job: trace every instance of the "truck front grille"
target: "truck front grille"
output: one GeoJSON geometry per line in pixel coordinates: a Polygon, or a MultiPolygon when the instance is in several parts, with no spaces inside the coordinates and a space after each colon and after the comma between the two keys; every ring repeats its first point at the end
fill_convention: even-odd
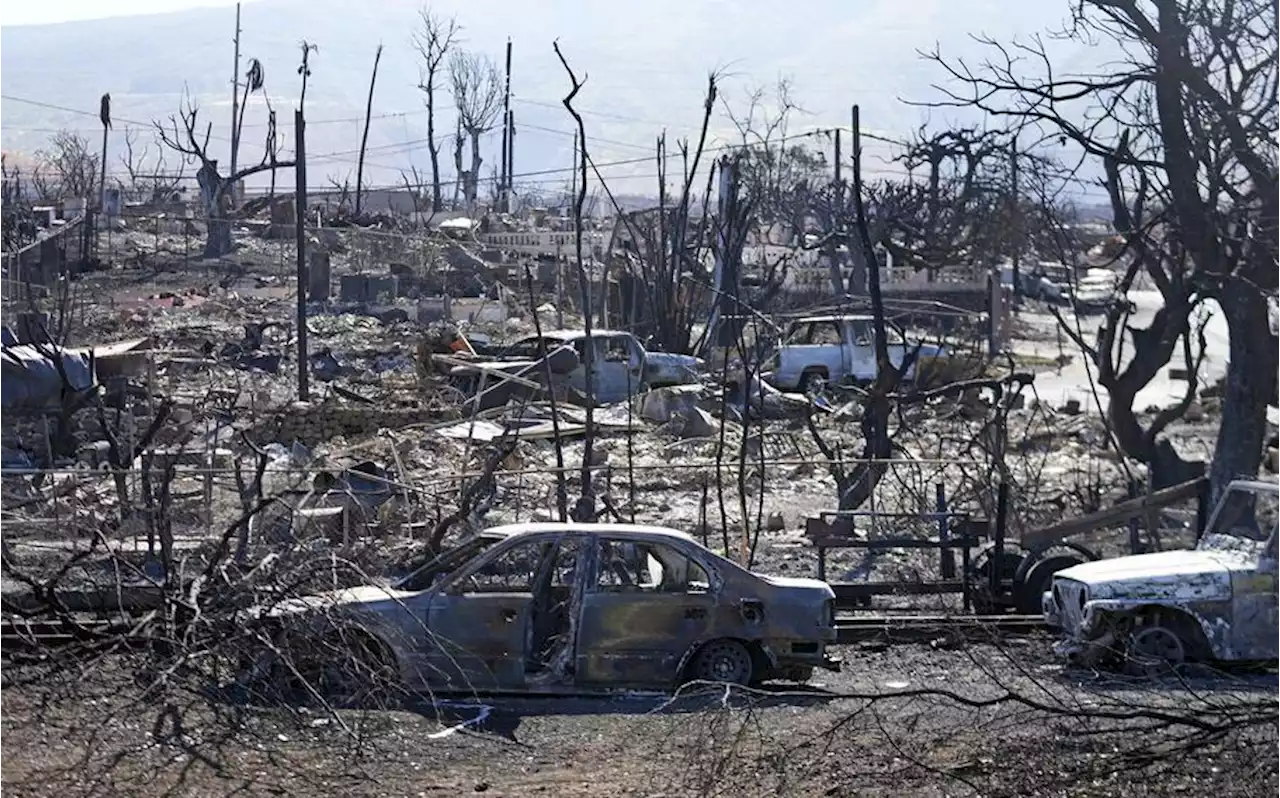
{"type": "Polygon", "coordinates": [[[1054,580],[1053,587],[1054,600],[1062,620],[1062,628],[1064,632],[1073,633],[1078,630],[1083,619],[1083,608],[1088,599],[1088,585],[1069,579],[1059,578],[1054,580]]]}

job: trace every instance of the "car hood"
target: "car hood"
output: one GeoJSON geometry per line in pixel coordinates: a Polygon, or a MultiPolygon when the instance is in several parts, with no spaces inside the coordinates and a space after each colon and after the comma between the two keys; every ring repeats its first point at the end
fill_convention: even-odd
{"type": "Polygon", "coordinates": [[[1191,550],[1163,552],[1123,557],[1080,564],[1057,572],[1056,577],[1078,581],[1089,586],[1091,599],[1160,599],[1199,600],[1228,598],[1231,592],[1230,571],[1222,557],[1206,551],[1191,550]]]}
{"type": "Polygon", "coordinates": [[[1116,286],[1111,284],[1099,283],[1083,283],[1078,285],[1075,291],[1075,296],[1079,297],[1102,298],[1111,296],[1117,293],[1116,286]]]}
{"type": "Polygon", "coordinates": [[[920,344],[918,358],[935,357],[939,357],[947,354],[946,349],[941,346],[929,344],[920,344]]]}
{"type": "MultiPolygon", "coordinates": [[[[498,370],[509,373],[518,373],[535,365],[540,361],[521,359],[519,360],[507,360],[481,361],[480,364],[489,369],[498,370]]],[[[450,374],[471,374],[478,373],[483,370],[469,364],[457,364],[450,369],[450,374]]]]}
{"type": "Polygon", "coordinates": [[[282,615],[313,611],[322,611],[339,608],[348,609],[363,606],[370,606],[385,602],[392,603],[402,601],[417,594],[409,591],[402,591],[389,587],[370,585],[343,589],[302,597],[288,599],[271,606],[268,615],[282,615]]]}
{"type": "Polygon", "coordinates": [[[705,366],[705,361],[694,356],[682,354],[662,352],[645,352],[645,359],[651,366],[676,370],[686,370],[692,372],[705,366]]]}
{"type": "Polygon", "coordinates": [[[834,593],[829,584],[818,579],[797,577],[788,577],[757,574],[759,578],[772,586],[777,587],[789,592],[810,592],[821,593],[827,598],[834,598],[834,593]]]}

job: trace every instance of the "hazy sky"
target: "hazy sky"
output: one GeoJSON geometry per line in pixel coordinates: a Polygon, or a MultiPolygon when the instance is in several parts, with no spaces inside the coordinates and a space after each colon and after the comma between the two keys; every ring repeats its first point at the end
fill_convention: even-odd
{"type": "Polygon", "coordinates": [[[13,25],[43,24],[121,16],[158,13],[201,7],[214,7],[235,6],[235,0],[57,0],[47,3],[19,2],[8,0],[0,13],[0,25],[13,25]]]}
{"type": "MultiPolygon", "coordinates": [[[[289,112],[297,93],[298,42],[319,44],[307,99],[312,121],[308,157],[321,180],[355,169],[360,146],[371,56],[380,43],[387,47],[380,64],[365,175],[377,185],[399,183],[402,169],[428,168],[418,62],[408,39],[423,1],[442,16],[456,15],[463,28],[461,46],[499,60],[508,37],[514,39],[512,102],[518,125],[517,158],[530,181],[563,182],[564,174],[532,174],[572,165],[573,124],[561,105],[567,80],[550,44],[559,40],[579,75],[589,76],[575,107],[587,116],[593,157],[607,164],[609,177],[632,186],[649,185],[656,177],[651,160],[656,135],[667,132],[672,149],[678,137],[698,138],[708,71],[720,72],[719,99],[709,126],[708,147],[728,146],[740,139],[726,108],[747,111],[752,90],[789,77],[799,107],[788,124],[788,135],[824,152],[834,147],[828,130],[849,125],[850,104],[860,103],[863,131],[880,136],[864,141],[869,176],[900,175],[897,142],[928,120],[933,127],[987,122],[964,110],[926,109],[904,102],[935,99],[942,71],[918,55],[938,44],[949,57],[979,61],[989,54],[968,35],[980,32],[1006,42],[1061,25],[1073,0],[641,0],[642,14],[616,12],[613,4],[592,0],[361,0],[362,15],[349,15],[350,0],[244,0],[241,65],[260,58],[275,107],[284,110],[279,133],[288,142],[293,134],[289,112]]],[[[60,129],[96,136],[98,98],[110,89],[114,117],[141,130],[173,113],[188,92],[217,126],[230,119],[229,91],[235,0],[5,0],[0,16],[4,31],[4,148],[18,152],[35,151],[60,129]],[[46,54],[61,48],[66,56],[50,60],[46,54]]],[[[1055,42],[1055,70],[1062,75],[1098,60],[1100,48],[1055,42]]],[[[266,128],[265,96],[254,95],[246,124],[258,133],[266,128]]],[[[495,128],[482,143],[487,167],[496,164],[500,133],[495,128]]],[[[454,127],[448,100],[444,101],[436,134],[447,138],[454,127]]],[[[760,113],[775,110],[769,94],[760,113]]],[[[215,142],[230,141],[218,130],[215,142]]]]}

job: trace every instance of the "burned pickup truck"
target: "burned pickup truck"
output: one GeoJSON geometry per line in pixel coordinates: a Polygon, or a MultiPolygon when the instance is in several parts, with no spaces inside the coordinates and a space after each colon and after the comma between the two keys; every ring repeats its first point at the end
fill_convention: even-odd
{"type": "MultiPolygon", "coordinates": [[[[568,389],[565,395],[571,399],[587,396],[586,354],[587,336],[582,330],[545,331],[542,336],[531,336],[514,342],[493,359],[471,363],[453,362],[448,372],[450,380],[465,395],[475,397],[476,409],[487,409],[505,404],[511,397],[545,382],[545,374],[550,371],[554,388],[568,389]]],[[[601,330],[592,332],[592,398],[597,405],[619,402],[648,389],[692,382],[704,364],[700,359],[688,355],[650,352],[629,332],[601,330]]]]}
{"type": "Polygon", "coordinates": [[[1235,481],[1225,491],[1195,549],[1153,553],[1085,563],[1057,572],[1042,601],[1046,621],[1066,634],[1058,652],[1087,665],[1118,659],[1132,672],[1148,673],[1190,660],[1276,660],[1280,616],[1277,611],[1277,498],[1280,491],[1274,482],[1235,481]]]}
{"type": "MultiPolygon", "coordinates": [[[[798,318],[792,322],[781,344],[765,362],[762,376],[772,385],[783,390],[796,390],[807,393],[824,384],[836,384],[847,381],[866,382],[876,379],[877,370],[873,318],[867,315],[833,315],[798,318]]],[[[890,363],[900,368],[910,352],[918,348],[917,359],[904,376],[913,379],[917,366],[930,359],[945,357],[947,352],[940,346],[909,343],[900,327],[894,324],[886,324],[886,342],[890,363]]]]}
{"type": "Polygon", "coordinates": [[[345,694],[341,673],[388,672],[396,684],[413,689],[560,693],[622,688],[669,689],[688,679],[748,684],[772,678],[806,680],[815,667],[839,669],[825,648],[835,640],[833,591],[819,580],[759,576],[703,547],[687,534],[664,528],[615,524],[541,524],[494,527],[424,564],[392,584],[342,590],[261,608],[257,622],[273,625],[277,651],[312,652],[298,657],[369,658],[371,662],[345,669],[295,661],[282,671],[320,674],[328,691],[345,694]]]}

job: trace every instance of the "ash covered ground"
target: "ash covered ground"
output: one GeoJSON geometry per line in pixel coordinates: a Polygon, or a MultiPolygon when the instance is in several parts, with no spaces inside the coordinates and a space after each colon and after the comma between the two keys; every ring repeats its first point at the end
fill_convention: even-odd
{"type": "MultiPolygon", "coordinates": [[[[1274,698],[1275,674],[1191,672],[1153,684],[1064,669],[1044,636],[995,644],[959,645],[942,636],[932,644],[844,646],[845,671],[822,675],[802,690],[775,684],[765,693],[708,687],[677,697],[467,699],[309,716],[228,705],[177,691],[139,696],[146,660],[114,654],[74,678],[6,685],[4,788],[16,795],[91,794],[667,795],[712,794],[1054,795],[1266,794],[1276,789],[1274,701],[1269,722],[1258,720],[1256,704],[1274,698]],[[1217,726],[1205,730],[1182,720],[1197,701],[1217,726]],[[1087,712],[1101,707],[1120,717],[1100,720],[1087,712]]],[[[486,443],[459,435],[461,394],[423,369],[418,345],[428,333],[409,309],[314,307],[308,320],[313,401],[295,403],[294,298],[288,246],[248,238],[229,262],[176,268],[138,254],[130,268],[88,274],[75,283],[73,346],[146,337],[156,365],[145,377],[153,393],[119,411],[79,410],[68,421],[74,455],[54,458],[58,473],[5,479],[5,547],[23,573],[49,576],[103,535],[115,555],[81,560],[62,575],[62,589],[101,585],[104,569],[128,562],[149,574],[155,532],[141,510],[117,520],[122,501],[148,509],[144,473],[172,462],[175,474],[164,498],[172,544],[196,573],[214,544],[242,513],[258,450],[270,459],[260,493],[288,497],[254,523],[249,565],[296,533],[316,552],[356,558],[372,576],[411,555],[485,471],[486,443]],[[375,463],[389,496],[339,530],[300,525],[297,508],[322,507],[323,475],[340,480],[365,461],[375,463]],[[100,465],[104,422],[125,450],[147,435],[171,457],[136,463],[121,483],[100,465]],[[275,322],[249,347],[245,326],[275,322]]],[[[709,402],[710,429],[687,417],[649,421],[630,403],[603,408],[590,459],[605,518],[680,528],[733,558],[750,548],[755,571],[813,576],[817,557],[804,533],[805,519],[836,505],[836,484],[817,440],[854,458],[863,438],[846,397],[833,391],[813,430],[799,417],[722,422],[709,402]]],[[[999,461],[1010,484],[1009,536],[1113,504],[1145,473],[1114,455],[1077,353],[1061,343],[1047,310],[1029,302],[1015,327],[1009,369],[1036,373],[1019,404],[1001,413],[980,395],[904,408],[894,422],[899,456],[875,492],[876,511],[930,513],[942,483],[950,510],[992,519],[999,461]]],[[[450,541],[486,525],[554,518],[556,443],[523,439],[492,468],[491,489],[448,532],[450,541]]],[[[929,580],[940,576],[937,553],[839,550],[829,553],[828,580],[929,580]]],[[[1207,458],[1218,421],[1217,401],[1210,390],[1166,434],[1181,453],[1207,458]]],[[[514,294],[487,303],[503,320],[464,325],[464,332],[499,344],[533,332],[529,301],[514,294]]],[[[1143,546],[1189,546],[1195,508],[1184,502],[1144,521],[1143,546]]],[[[38,461],[52,433],[35,417],[6,418],[6,448],[38,461]]],[[[568,496],[578,495],[584,443],[577,433],[562,438],[568,496]]],[[[1125,552],[1128,536],[1118,527],[1093,531],[1078,541],[1104,555],[1125,552]]],[[[932,534],[934,521],[860,526],[858,535],[932,534]]],[[[550,408],[541,401],[507,409],[505,416],[546,418],[550,408]]],[[[958,596],[911,599],[917,609],[958,609],[958,596]]],[[[335,280],[365,266],[355,254],[335,257],[335,280]]],[[[118,246],[146,254],[152,236],[122,234],[118,246]]],[[[1168,384],[1151,397],[1152,413],[1176,391],[1168,384]]],[[[561,406],[562,424],[579,424],[581,410],[561,406]]],[[[1220,363],[1208,358],[1204,386],[1220,376],[1220,363]]],[[[6,572],[7,596],[30,588],[6,572]]],[[[876,607],[906,606],[901,598],[877,600],[876,607]]]]}

